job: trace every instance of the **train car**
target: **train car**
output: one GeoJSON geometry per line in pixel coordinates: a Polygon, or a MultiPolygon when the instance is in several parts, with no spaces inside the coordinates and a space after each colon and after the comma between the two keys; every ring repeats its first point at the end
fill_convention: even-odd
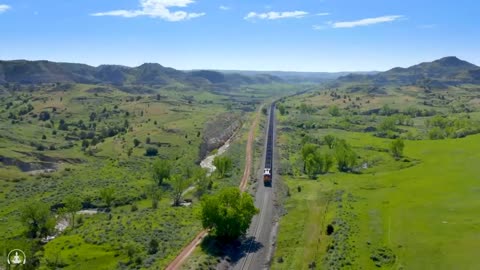
{"type": "Polygon", "coordinates": [[[265,187],[266,186],[271,186],[272,177],[271,170],[270,168],[266,168],[265,167],[263,177],[265,187]]]}

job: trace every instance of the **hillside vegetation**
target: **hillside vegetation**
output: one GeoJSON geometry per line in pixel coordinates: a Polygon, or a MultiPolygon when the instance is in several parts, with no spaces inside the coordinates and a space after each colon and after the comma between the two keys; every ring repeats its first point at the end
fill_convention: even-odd
{"type": "Polygon", "coordinates": [[[201,228],[201,223],[196,213],[200,210],[199,198],[205,194],[215,193],[223,187],[237,186],[243,172],[245,138],[252,113],[258,110],[258,106],[274,96],[297,91],[300,87],[283,84],[254,84],[256,79],[251,77],[248,85],[232,84],[228,87],[208,82],[197,87],[185,81],[189,78],[211,77],[211,74],[192,74],[163,68],[158,65],[146,65],[136,69],[103,66],[94,68],[83,65],[60,64],[39,62],[31,65],[3,62],[1,72],[3,81],[0,85],[0,186],[0,255],[4,256],[4,251],[19,248],[27,253],[29,269],[139,269],[156,269],[165,267],[201,228]],[[199,161],[233,135],[229,150],[221,157],[230,161],[229,169],[208,177],[199,165],[199,161]],[[122,84],[94,82],[103,76],[111,78],[115,69],[122,84]],[[56,237],[46,243],[46,235],[56,237]],[[157,175],[164,175],[161,182],[157,175]]]}
{"type": "Polygon", "coordinates": [[[280,161],[279,172],[289,188],[285,195],[285,216],[281,218],[276,255],[271,269],[476,269],[475,251],[479,248],[477,239],[480,219],[474,212],[480,206],[477,199],[479,190],[476,164],[480,162],[479,150],[480,142],[480,85],[458,77],[474,65],[452,58],[446,58],[432,63],[421,64],[403,71],[397,69],[377,75],[364,77],[369,83],[339,80],[334,84],[300,96],[285,99],[278,104],[280,161]],[[417,70],[425,68],[424,78],[441,83],[439,87],[405,83],[403,77],[392,78],[387,84],[376,85],[374,79],[417,70]]]}
{"type": "Polygon", "coordinates": [[[150,85],[163,86],[175,84],[180,84],[192,87],[207,86],[211,84],[217,84],[231,86],[236,86],[244,84],[255,84],[276,83],[283,81],[279,78],[271,75],[261,74],[255,74],[255,76],[247,76],[236,73],[226,74],[214,71],[198,71],[186,72],[177,70],[153,63],[146,63],[140,66],[133,68],[124,66],[108,65],[102,65],[98,67],[94,67],[82,64],[68,63],[59,63],[47,61],[33,61],[17,60],[15,61],[0,61],[0,83],[16,83],[29,84],[66,82],[77,83],[99,83],[119,85],[150,85]]]}

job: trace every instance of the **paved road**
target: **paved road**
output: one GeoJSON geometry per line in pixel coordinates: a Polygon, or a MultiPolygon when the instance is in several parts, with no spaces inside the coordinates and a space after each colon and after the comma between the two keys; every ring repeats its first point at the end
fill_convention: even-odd
{"type": "MultiPolygon", "coordinates": [[[[276,173],[275,158],[273,158],[273,176],[272,187],[265,187],[263,183],[263,170],[265,159],[265,149],[262,160],[262,166],[256,174],[258,178],[258,185],[255,197],[255,206],[260,209],[260,213],[253,218],[252,222],[247,234],[246,253],[234,266],[234,270],[245,270],[250,269],[254,270],[263,269],[268,269],[270,264],[271,255],[273,251],[272,239],[276,236],[276,227],[274,210],[275,182],[278,177],[276,173]]],[[[274,117],[273,126],[273,140],[274,146],[276,139],[276,130],[275,119],[274,117]]],[[[275,152],[275,147],[273,147],[273,156],[276,156],[275,152]]],[[[267,141],[267,131],[265,137],[265,144],[267,141]]]]}

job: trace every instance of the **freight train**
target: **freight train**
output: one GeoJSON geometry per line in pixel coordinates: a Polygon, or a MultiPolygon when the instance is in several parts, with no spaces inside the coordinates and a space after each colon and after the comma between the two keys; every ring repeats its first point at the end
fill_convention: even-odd
{"type": "Polygon", "coordinates": [[[265,164],[263,178],[265,187],[266,186],[272,186],[273,174],[273,161],[274,127],[274,121],[275,107],[275,103],[272,103],[270,109],[268,125],[266,150],[265,159],[265,164]]]}

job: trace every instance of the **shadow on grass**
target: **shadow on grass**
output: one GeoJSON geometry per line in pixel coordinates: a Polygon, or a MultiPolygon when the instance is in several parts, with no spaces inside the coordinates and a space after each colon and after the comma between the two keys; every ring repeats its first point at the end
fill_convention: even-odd
{"type": "Polygon", "coordinates": [[[254,253],[260,250],[263,246],[263,244],[257,241],[256,241],[254,237],[243,238],[238,240],[234,240],[228,241],[222,240],[208,234],[201,243],[201,247],[204,252],[212,256],[224,259],[230,263],[234,264],[244,257],[249,253],[254,253]]]}

